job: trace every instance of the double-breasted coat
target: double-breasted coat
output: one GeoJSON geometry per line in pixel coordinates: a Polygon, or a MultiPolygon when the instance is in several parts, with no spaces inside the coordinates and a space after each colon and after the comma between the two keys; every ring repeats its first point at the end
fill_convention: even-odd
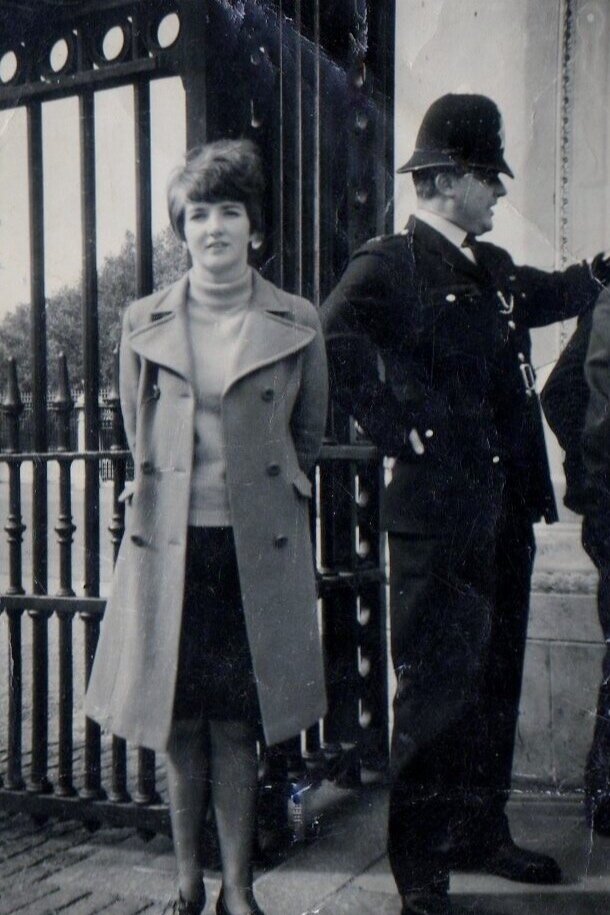
{"type": "MultiPolygon", "coordinates": [[[[309,517],[312,488],[308,477],[321,446],[327,407],[327,380],[325,350],[316,311],[308,301],[283,292],[253,271],[253,292],[234,359],[227,369],[220,410],[226,450],[227,483],[244,611],[265,736],[269,744],[291,737],[323,716],[326,706],[322,651],[317,612],[309,517]]],[[[135,480],[125,489],[126,523],[86,697],[86,713],[107,729],[139,745],[165,750],[171,728],[180,639],[190,487],[194,441],[194,398],[186,305],[189,281],[187,276],[168,288],[131,304],[125,314],[120,356],[120,394],[126,434],[135,465],[135,480]]]]}

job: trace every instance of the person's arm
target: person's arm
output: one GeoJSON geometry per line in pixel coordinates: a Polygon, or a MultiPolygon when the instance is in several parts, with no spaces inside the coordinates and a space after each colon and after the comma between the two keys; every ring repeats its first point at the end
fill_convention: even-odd
{"type": "Polygon", "coordinates": [[[501,276],[506,276],[508,289],[502,290],[505,296],[510,293],[514,310],[514,320],[531,328],[539,327],[581,315],[592,307],[605,285],[610,282],[610,258],[604,254],[598,254],[592,261],[572,265],[561,271],[548,272],[529,266],[516,266],[506,251],[485,243],[479,243],[486,260],[496,261],[501,276]]]}
{"type": "Polygon", "coordinates": [[[325,430],[328,399],[328,376],[326,352],[318,314],[312,306],[311,311],[313,325],[316,332],[313,341],[303,350],[300,387],[291,418],[291,429],[300,467],[306,474],[310,472],[320,451],[325,430]]]}
{"type": "Polygon", "coordinates": [[[589,391],[584,372],[584,367],[592,324],[592,310],[582,316],[575,331],[561,354],[542,391],[540,397],[545,416],[561,447],[568,454],[580,452],[582,435],[589,396],[589,391]]]}
{"type": "Polygon", "coordinates": [[[592,326],[585,366],[585,374],[590,392],[589,403],[586,415],[583,442],[584,459],[592,491],[607,500],[610,495],[610,289],[602,293],[594,310],[592,326]]]}
{"type": "Polygon", "coordinates": [[[136,430],[137,396],[140,372],[140,359],[130,346],[128,339],[131,329],[129,321],[129,309],[126,309],[123,318],[119,355],[119,386],[120,400],[126,438],[131,455],[135,457],[136,430]]]}
{"type": "Polygon", "coordinates": [[[321,316],[328,349],[331,394],[338,404],[357,421],[374,443],[387,455],[399,455],[405,448],[412,449],[409,436],[422,418],[422,405],[417,406],[408,399],[399,400],[392,386],[380,378],[379,355],[399,342],[405,349],[412,334],[408,322],[409,315],[408,298],[413,291],[393,255],[378,248],[366,246],[354,255],[341,279],[322,307],[321,316]]]}

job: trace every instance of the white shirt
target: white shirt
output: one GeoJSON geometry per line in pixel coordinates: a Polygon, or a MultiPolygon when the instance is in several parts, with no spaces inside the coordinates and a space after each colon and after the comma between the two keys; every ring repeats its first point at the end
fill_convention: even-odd
{"type": "Polygon", "coordinates": [[[466,238],[467,234],[462,228],[449,221],[438,213],[418,207],[415,212],[415,217],[419,220],[423,221],[446,238],[449,242],[459,249],[461,254],[473,263],[477,263],[470,247],[463,247],[463,243],[466,238]]]}

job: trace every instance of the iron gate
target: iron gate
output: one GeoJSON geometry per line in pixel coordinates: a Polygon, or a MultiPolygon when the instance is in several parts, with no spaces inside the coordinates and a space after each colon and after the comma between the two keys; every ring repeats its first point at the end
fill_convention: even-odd
{"type": "MultiPolygon", "coordinates": [[[[245,0],[229,3],[224,0],[14,0],[0,4],[0,109],[24,106],[27,118],[32,378],[31,446],[25,451],[20,440],[22,405],[16,363],[11,363],[0,416],[3,427],[0,466],[5,465],[8,479],[7,541],[10,571],[0,602],[8,633],[7,708],[0,708],[7,736],[0,805],[32,812],[132,824],[151,830],[168,829],[166,807],[160,802],[154,753],[102,735],[95,722],[75,720],[74,711],[91,668],[105,603],[100,594],[100,561],[108,545],[115,557],[125,524],[119,497],[127,460],[116,386],[100,406],[96,215],[95,92],[126,85],[133,89],[136,203],[136,296],[153,290],[151,138],[151,81],[179,75],[185,90],[187,146],[224,136],[249,136],[261,146],[267,174],[267,240],[258,265],[277,284],[320,303],[337,279],[352,248],[391,225],[394,0],[245,0]],[[81,315],[84,386],[84,437],[75,451],[69,430],[74,408],[65,361],[61,361],[50,403],[56,430],[51,451],[48,440],[42,111],[49,101],[70,96],[78,98],[81,166],[82,274],[81,315]],[[84,477],[82,532],[84,585],[78,596],[73,584],[74,476],[78,470],[84,477]],[[112,466],[112,505],[106,541],[100,538],[100,462],[112,466]],[[23,586],[23,493],[31,494],[31,585],[23,586]],[[49,519],[54,526],[58,589],[49,595],[49,519]],[[114,415],[110,445],[100,446],[101,405],[114,415]],[[75,679],[74,633],[83,639],[84,682],[75,679]],[[57,488],[57,518],[47,518],[49,477],[57,488]],[[57,641],[57,671],[49,669],[49,631],[57,641]],[[29,747],[24,748],[24,705],[31,709],[29,747]],[[57,717],[57,740],[49,741],[49,709],[57,717]],[[22,625],[28,617],[32,641],[26,644],[22,625]]],[[[316,477],[317,511],[312,515],[330,702],[324,724],[269,754],[266,771],[277,781],[327,775],[358,779],[361,765],[384,766],[387,752],[387,681],[383,559],[377,519],[382,462],[348,417],[334,411],[316,477]]]]}

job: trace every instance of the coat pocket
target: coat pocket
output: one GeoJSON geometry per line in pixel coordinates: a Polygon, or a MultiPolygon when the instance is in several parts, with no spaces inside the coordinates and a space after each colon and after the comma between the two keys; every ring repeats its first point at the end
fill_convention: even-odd
{"type": "Polygon", "coordinates": [[[298,493],[303,497],[308,498],[312,498],[312,483],[304,472],[299,470],[293,480],[293,484],[298,493]]]}

